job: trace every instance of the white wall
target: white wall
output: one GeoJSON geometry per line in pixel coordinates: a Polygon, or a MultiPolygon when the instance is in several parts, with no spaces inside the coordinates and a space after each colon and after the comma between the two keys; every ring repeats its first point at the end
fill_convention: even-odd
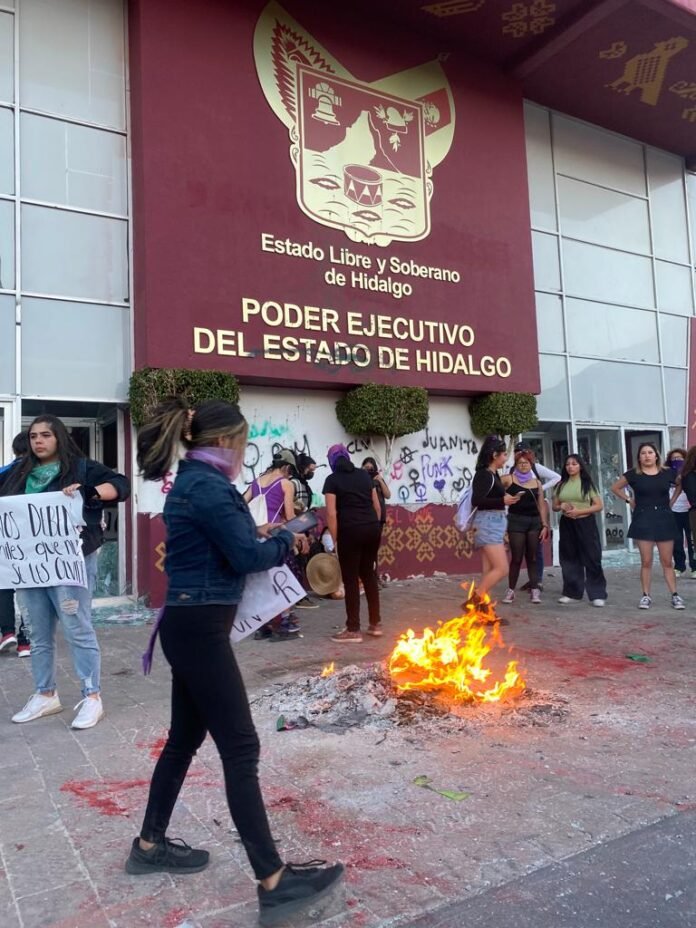
{"type": "MultiPolygon", "coordinates": [[[[336,420],[335,405],[341,394],[328,391],[309,391],[263,387],[242,387],[239,406],[249,423],[249,441],[241,483],[248,484],[270,465],[274,447],[285,447],[309,453],[319,465],[312,487],[320,498],[324,480],[329,471],[325,453],[332,444],[343,441],[352,453],[354,462],[359,465],[365,456],[372,455],[384,466],[385,442],[381,439],[371,440],[366,436],[348,436],[336,420]]],[[[427,503],[453,504],[471,480],[480,441],[475,439],[471,431],[467,398],[430,397],[430,420],[427,430],[403,437],[395,443],[391,461],[384,472],[392,493],[391,504],[418,506],[427,503]]],[[[166,495],[158,483],[138,489],[138,511],[154,513],[161,511],[166,495]]]]}

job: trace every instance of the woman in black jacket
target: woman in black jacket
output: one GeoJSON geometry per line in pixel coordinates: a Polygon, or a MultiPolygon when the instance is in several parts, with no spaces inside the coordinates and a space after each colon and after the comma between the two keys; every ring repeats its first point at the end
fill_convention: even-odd
{"type": "Polygon", "coordinates": [[[98,550],[103,542],[102,515],[104,502],[124,501],[131,493],[128,479],[96,461],[85,458],[70,437],[62,421],[53,415],[45,414],[35,419],[28,428],[29,452],[25,458],[0,476],[0,495],[4,496],[61,491],[71,497],[80,492],[84,502],[83,514],[86,523],[82,533],[82,542],[87,588],[76,586],[58,586],[18,589],[17,600],[21,616],[32,629],[32,670],[36,691],[21,710],[13,716],[12,722],[21,723],[63,711],[56,689],[56,662],[55,647],[56,625],[60,623],[71,654],[75,672],[81,683],[83,697],[71,727],[77,729],[92,728],[104,715],[100,692],[100,650],[91,619],[91,600],[96,575],[98,550]]]}

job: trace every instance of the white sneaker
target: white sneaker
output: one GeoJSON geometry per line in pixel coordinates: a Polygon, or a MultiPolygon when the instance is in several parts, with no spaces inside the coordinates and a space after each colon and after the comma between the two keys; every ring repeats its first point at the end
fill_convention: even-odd
{"type": "Polygon", "coordinates": [[[605,600],[603,599],[595,599],[591,601],[592,606],[599,608],[603,607],[605,604],[605,600]]]}
{"type": "Polygon", "coordinates": [[[62,712],[62,708],[57,692],[52,696],[44,695],[40,693],[36,693],[32,695],[24,707],[12,717],[12,723],[22,723],[30,721],[46,716],[62,712]]]}
{"type": "Polygon", "coordinates": [[[515,598],[515,591],[509,587],[502,601],[503,604],[510,604],[514,602],[515,598]]]}
{"type": "Polygon", "coordinates": [[[639,601],[638,608],[643,609],[650,609],[652,602],[651,597],[646,594],[644,594],[639,601]]]}
{"type": "Polygon", "coordinates": [[[563,595],[558,600],[558,604],[567,604],[576,602],[580,602],[580,600],[576,599],[563,595]]]}
{"type": "Polygon", "coordinates": [[[76,729],[87,729],[95,726],[105,715],[101,698],[98,695],[96,698],[90,697],[86,697],[73,708],[80,710],[71,724],[71,728],[76,729]]]}

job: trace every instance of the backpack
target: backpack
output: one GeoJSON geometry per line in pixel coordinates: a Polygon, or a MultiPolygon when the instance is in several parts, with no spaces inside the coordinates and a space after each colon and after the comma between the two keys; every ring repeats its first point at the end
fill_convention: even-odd
{"type": "Polygon", "coordinates": [[[455,524],[458,530],[463,533],[467,531],[469,524],[476,512],[476,508],[472,507],[472,487],[470,486],[464,490],[459,499],[454,517],[455,524]]]}
{"type": "MultiPolygon", "coordinates": [[[[249,501],[248,508],[256,525],[261,526],[268,524],[271,520],[269,517],[266,495],[270,489],[278,483],[278,479],[270,484],[264,489],[257,483],[259,493],[249,501]]],[[[273,521],[278,518],[280,509],[276,513],[273,521]]]]}
{"type": "MultiPolygon", "coordinates": [[[[464,490],[459,499],[454,517],[455,525],[460,532],[467,533],[471,527],[471,522],[479,507],[472,507],[473,484],[464,490]]],[[[493,476],[489,491],[493,488],[495,480],[493,476]]]]}

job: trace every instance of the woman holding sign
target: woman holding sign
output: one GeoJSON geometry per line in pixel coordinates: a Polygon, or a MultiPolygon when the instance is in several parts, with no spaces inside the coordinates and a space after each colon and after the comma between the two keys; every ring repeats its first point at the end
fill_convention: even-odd
{"type": "Polygon", "coordinates": [[[310,906],[341,878],[343,866],[324,867],[284,864],[278,854],[269,827],[258,781],[259,744],[245,689],[230,643],[230,634],[247,576],[281,565],[295,544],[304,546],[304,537],[282,529],[261,543],[247,504],[232,483],[241,473],[247,438],[247,424],[237,407],[221,401],[201,403],[191,418],[187,434],[187,404],[172,404],[138,435],[138,462],[146,480],[161,478],[168,470],[182,439],[188,450],[165,502],[167,595],[159,627],[162,648],[172,670],[172,712],[169,736],[153,773],[146,812],[139,837],[135,838],[125,867],[129,874],[146,874],[158,872],[194,873],[208,865],[209,852],[171,841],[166,836],[170,818],[191,761],[209,731],[222,760],[229,810],[257,879],[261,925],[270,924],[310,906]]]}
{"type": "Polygon", "coordinates": [[[33,420],[28,429],[29,453],[8,471],[0,475],[0,495],[7,496],[61,491],[71,497],[78,493],[82,496],[85,525],[81,535],[87,586],[58,585],[17,589],[17,599],[21,617],[32,629],[32,670],[36,691],[21,710],[12,717],[14,723],[23,723],[63,711],[56,689],[56,626],[60,624],[70,651],[75,672],[81,683],[83,700],[76,706],[79,710],[72,723],[72,728],[85,729],[95,726],[104,715],[100,691],[100,650],[91,619],[91,601],[97,566],[97,552],[103,542],[102,515],[104,502],[124,501],[131,493],[128,479],[96,461],[85,458],[68,433],[62,421],[53,415],[45,414],[33,420]]]}

